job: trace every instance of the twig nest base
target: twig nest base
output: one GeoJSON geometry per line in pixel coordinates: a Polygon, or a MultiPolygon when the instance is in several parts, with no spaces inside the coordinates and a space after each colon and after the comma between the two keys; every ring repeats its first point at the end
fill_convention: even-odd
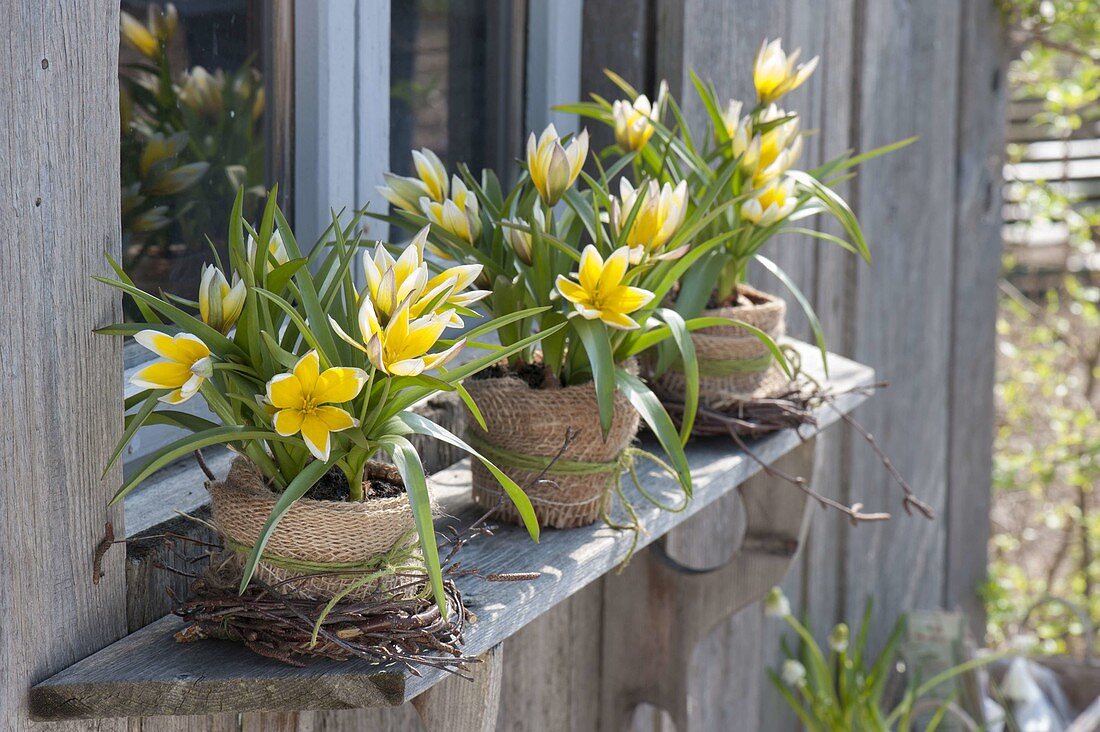
{"type": "MultiPolygon", "coordinates": [[[[530,498],[541,526],[570,528],[592,524],[608,509],[613,482],[621,471],[618,463],[623,450],[631,444],[639,428],[640,416],[625,396],[615,393],[613,423],[605,440],[602,434],[596,390],[591,382],[571,386],[534,389],[521,379],[509,374],[502,377],[466,381],[465,385],[485,418],[487,432],[474,422],[467,427],[467,437],[478,446],[485,446],[485,455],[518,484],[530,498]]],[[[521,523],[518,512],[490,473],[476,459],[472,463],[473,498],[486,510],[495,508],[494,517],[513,523],[521,523]]],[[[625,366],[636,373],[638,365],[631,359],[625,366]]]]}
{"type": "MultiPolygon", "coordinates": [[[[416,535],[414,517],[407,495],[403,493],[399,496],[361,501],[336,501],[300,499],[292,504],[270,536],[254,576],[286,595],[315,599],[332,597],[354,584],[367,573],[372,560],[394,552],[415,556],[416,535]]],[[[239,457],[234,460],[226,480],[208,482],[215,526],[242,567],[280,496],[269,489],[261,472],[247,459],[239,457]]],[[[372,461],[367,466],[367,478],[403,485],[400,473],[392,466],[372,461]]],[[[395,580],[385,577],[353,590],[349,597],[365,597],[395,580]]]]}

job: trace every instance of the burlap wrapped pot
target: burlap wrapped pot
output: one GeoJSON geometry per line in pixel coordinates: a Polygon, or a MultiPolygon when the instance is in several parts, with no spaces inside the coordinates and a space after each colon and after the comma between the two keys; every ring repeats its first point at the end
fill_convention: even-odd
{"type": "MultiPolygon", "coordinates": [[[[787,388],[789,380],[775,361],[767,347],[752,333],[737,326],[715,326],[692,332],[700,373],[700,404],[718,408],[738,402],[775,396],[787,388]]],[[[777,341],[785,334],[785,300],[744,285],[739,285],[738,293],[752,304],[704,310],[701,316],[734,318],[760,329],[777,341]]],[[[653,360],[645,362],[647,376],[665,396],[682,399],[685,393],[685,375],[674,366],[655,379],[652,373],[653,360]]]]}
{"type": "MultiPolygon", "coordinates": [[[[640,416],[625,397],[616,392],[612,425],[606,440],[602,436],[596,392],[592,382],[563,388],[531,389],[525,381],[512,376],[466,381],[465,385],[484,417],[488,431],[483,431],[472,419],[466,434],[475,444],[485,445],[487,456],[525,491],[531,500],[540,525],[558,528],[571,528],[594,523],[608,506],[613,479],[618,477],[618,460],[624,449],[630,445],[639,427],[640,416]],[[560,453],[559,461],[547,469],[516,467],[508,455],[532,456],[545,462],[560,453]],[[555,465],[563,465],[567,463],[604,464],[601,469],[583,473],[554,471],[555,465]],[[561,452],[568,430],[574,434],[565,451],[561,452]]],[[[486,509],[498,507],[495,517],[514,523],[520,523],[518,512],[492,476],[477,460],[472,462],[473,498],[486,509]]],[[[636,363],[627,365],[636,371],[636,363]]]]}
{"type": "MultiPolygon", "coordinates": [[[[366,564],[387,553],[418,561],[414,516],[407,495],[356,502],[301,499],[293,503],[271,534],[254,576],[271,586],[277,584],[281,593],[313,599],[330,598],[367,574],[357,568],[342,576],[337,570],[366,564]],[[301,570],[300,563],[338,565],[319,572],[301,570]]],[[[236,457],[225,481],[210,481],[206,487],[211,496],[214,524],[242,565],[258,538],[278,498],[267,486],[263,474],[246,458],[236,457]]],[[[372,461],[367,465],[367,476],[403,486],[400,473],[392,466],[372,461]]],[[[364,585],[349,593],[348,597],[363,597],[408,581],[390,576],[364,585]]]]}

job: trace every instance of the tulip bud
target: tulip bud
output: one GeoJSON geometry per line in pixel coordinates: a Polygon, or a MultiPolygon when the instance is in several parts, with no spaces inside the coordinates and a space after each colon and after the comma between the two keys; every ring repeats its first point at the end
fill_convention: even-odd
{"type": "Polygon", "coordinates": [[[170,196],[181,192],[191,187],[200,181],[207,173],[210,165],[206,162],[196,162],[177,167],[156,177],[146,189],[148,195],[161,196],[170,196]]]}
{"type": "Polygon", "coordinates": [[[162,8],[153,3],[148,6],[149,26],[154,36],[162,43],[166,43],[174,37],[178,26],[178,12],[174,4],[169,3],[162,8]]]}
{"type": "Polygon", "coordinates": [[[232,288],[221,270],[214,266],[206,265],[202,270],[198,298],[200,316],[202,321],[224,334],[228,333],[236,322],[242,311],[246,294],[245,283],[235,276],[232,288]]]}
{"type": "Polygon", "coordinates": [[[142,176],[146,176],[155,165],[163,160],[167,160],[176,157],[186,144],[188,136],[184,131],[171,136],[166,136],[160,133],[153,133],[147,139],[139,163],[139,169],[142,176]]]}
{"type": "Polygon", "coordinates": [[[727,134],[733,138],[736,128],[741,121],[741,112],[743,105],[740,101],[731,99],[728,103],[727,109],[720,114],[727,134]]]}
{"type": "Polygon", "coordinates": [[[828,639],[829,648],[836,653],[843,653],[848,649],[850,632],[848,626],[844,623],[839,623],[833,629],[828,639]]]}
{"type": "Polygon", "coordinates": [[[654,122],[658,120],[659,110],[658,105],[651,105],[646,95],[639,95],[632,104],[629,100],[618,100],[614,102],[612,112],[614,123],[614,131],[617,144],[625,151],[636,151],[644,148],[655,131],[654,122]]]}
{"type": "Polygon", "coordinates": [[[386,185],[376,187],[377,191],[391,204],[396,207],[415,214],[423,213],[419,203],[420,199],[425,198],[430,200],[427,186],[420,179],[400,176],[390,173],[384,173],[384,178],[386,185]]]}
{"type": "Polygon", "coordinates": [[[686,214],[687,192],[686,181],[680,181],[674,189],[667,181],[662,187],[651,179],[636,190],[625,177],[620,179],[620,199],[612,198],[610,218],[614,235],[618,237],[634,209],[638,208],[625,241],[631,252],[631,263],[638,264],[648,255],[658,255],[684,221],[686,214]],[[641,204],[637,201],[641,194],[641,204]]]}
{"type": "Polygon", "coordinates": [[[204,67],[196,66],[191,71],[184,74],[184,79],[178,94],[180,100],[195,113],[213,119],[220,116],[224,106],[223,93],[225,82],[225,75],[220,69],[212,76],[204,67]]]}
{"type": "Polygon", "coordinates": [[[784,618],[790,615],[790,605],[781,588],[775,585],[767,594],[764,603],[765,614],[770,617],[784,618]]]}
{"type": "Polygon", "coordinates": [[[562,146],[554,125],[550,124],[543,132],[537,141],[533,133],[528,138],[526,156],[529,175],[544,204],[551,207],[557,204],[578,177],[588,152],[588,133],[585,129],[569,143],[568,148],[562,146]]]}
{"type": "Polygon", "coordinates": [[[421,198],[419,204],[428,219],[433,223],[443,228],[455,236],[472,244],[476,242],[482,233],[482,226],[477,199],[466,187],[460,178],[454,176],[451,186],[452,198],[446,199],[441,203],[426,197],[421,198]]]}
{"type": "Polygon", "coordinates": [[[781,673],[781,678],[787,685],[798,688],[801,688],[806,682],[807,673],[805,668],[799,661],[792,659],[788,659],[782,664],[781,673]]]}
{"type": "Polygon", "coordinates": [[[513,219],[508,219],[504,221],[504,234],[507,241],[518,259],[526,265],[531,266],[533,262],[533,237],[530,232],[507,225],[514,224],[525,225],[524,222],[513,219]]]}
{"type": "Polygon", "coordinates": [[[446,169],[437,155],[427,148],[412,152],[413,162],[418,176],[428,190],[428,194],[432,201],[442,203],[448,195],[448,181],[446,169]]]}
{"type": "Polygon", "coordinates": [[[127,12],[123,11],[120,14],[120,33],[123,40],[135,50],[150,59],[155,59],[160,47],[157,40],[147,27],[127,12]]]}
{"type": "Polygon", "coordinates": [[[171,224],[171,219],[166,216],[168,210],[168,206],[155,206],[139,215],[128,222],[128,227],[129,231],[135,234],[147,234],[164,229],[171,224]]]}
{"type": "Polygon", "coordinates": [[[794,179],[788,179],[773,181],[764,188],[754,193],[753,197],[742,204],[741,209],[741,217],[758,226],[765,227],[775,223],[787,217],[793,210],[797,202],[794,193],[794,179]]]}
{"type": "MultiPolygon", "coordinates": [[[[266,265],[267,271],[271,271],[274,267],[271,262],[271,258],[275,259],[276,265],[281,265],[289,262],[289,257],[280,232],[276,230],[272,234],[267,247],[266,265]]],[[[246,244],[246,258],[250,263],[255,261],[257,247],[254,239],[250,234],[247,239],[246,244]]]]}
{"type": "Polygon", "coordinates": [[[765,39],[754,61],[753,78],[760,103],[767,104],[774,101],[803,84],[816,68],[819,57],[815,57],[805,64],[795,66],[802,50],[796,50],[788,56],[782,49],[781,39],[776,39],[770,43],[765,39]]]}

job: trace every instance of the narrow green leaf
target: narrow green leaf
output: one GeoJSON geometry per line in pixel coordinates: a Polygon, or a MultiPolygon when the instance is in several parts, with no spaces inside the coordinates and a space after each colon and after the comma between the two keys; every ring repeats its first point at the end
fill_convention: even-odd
{"type": "Polygon", "coordinates": [[[159,396],[165,392],[161,390],[151,391],[139,410],[135,414],[129,415],[125,418],[125,429],[101,475],[101,479],[111,470],[136,432],[146,421],[157,405],[159,396]]]}
{"type": "Polygon", "coordinates": [[[473,398],[461,382],[455,382],[454,387],[458,394],[477,423],[484,432],[488,430],[483,414],[473,398]]]}
{"type": "Polygon", "coordinates": [[[272,431],[239,426],[223,426],[186,436],[175,441],[153,453],[146,462],[127,479],[113,497],[110,503],[115,504],[153,473],[170,463],[197,450],[211,445],[253,440],[263,440],[293,442],[293,438],[283,437],[272,431]]]}
{"type": "Polygon", "coordinates": [[[495,466],[494,464],[463,440],[438,424],[414,412],[403,411],[397,417],[415,433],[429,436],[458,448],[476,458],[488,469],[505,491],[515,506],[531,538],[538,542],[540,534],[540,527],[531,502],[522,488],[495,466]]]}
{"type": "Polygon", "coordinates": [[[570,320],[579,335],[588,357],[588,361],[591,366],[603,436],[605,440],[612,425],[614,414],[615,376],[616,370],[606,324],[577,317],[570,320]]]}
{"type": "Polygon", "coordinates": [[[697,412],[699,395],[699,369],[693,342],[683,317],[673,309],[661,308],[657,312],[669,327],[673,341],[676,343],[682,361],[685,380],[684,412],[681,421],[681,443],[686,444],[690,436],[697,412]]]}
{"type": "Polygon", "coordinates": [[[403,436],[391,435],[379,440],[393,460],[403,478],[413,512],[431,588],[434,597],[443,617],[447,617],[447,605],[437,544],[434,528],[431,501],[423,468],[420,458],[412,444],[403,436]]]}
{"type": "MultiPolygon", "coordinates": [[[[145,321],[150,324],[159,324],[163,322],[156,314],[146,303],[139,299],[131,297],[145,321]]],[[[106,258],[119,280],[128,285],[137,289],[135,284],[125,271],[121,265],[107,253],[106,258]]]]}
{"type": "Polygon", "coordinates": [[[807,317],[823,360],[823,368],[828,377],[827,349],[822,326],[818,317],[812,306],[797,286],[781,268],[765,256],[757,254],[755,259],[785,285],[794,297],[807,317]]]}
{"type": "Polygon", "coordinates": [[[309,463],[290,483],[279,497],[264,525],[246,561],[238,591],[243,593],[252,577],[265,547],[277,525],[293,503],[303,496],[338,460],[339,456],[332,456],[328,462],[316,460],[309,463]]]}
{"type": "Polygon", "coordinates": [[[639,413],[665,451],[673,468],[676,470],[679,482],[686,496],[690,498],[692,494],[692,483],[689,465],[678,434],[672,421],[660,401],[642,381],[622,368],[615,368],[614,373],[615,383],[619,389],[639,413]]]}

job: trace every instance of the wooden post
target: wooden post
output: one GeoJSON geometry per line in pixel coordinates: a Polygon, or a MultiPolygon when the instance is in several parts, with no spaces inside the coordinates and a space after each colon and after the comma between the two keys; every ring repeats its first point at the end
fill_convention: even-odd
{"type": "Polygon", "coordinates": [[[427,732],[448,732],[453,729],[474,732],[491,732],[495,729],[500,705],[503,658],[503,647],[499,645],[479,657],[481,663],[471,668],[472,682],[456,677],[447,680],[412,700],[412,704],[420,717],[427,732]]]}
{"type": "MultiPolygon", "coordinates": [[[[121,301],[114,291],[89,279],[91,275],[110,273],[104,255],[120,256],[119,122],[117,76],[119,5],[117,0],[90,0],[78,3],[15,2],[5,5],[0,56],[0,306],[4,321],[0,347],[0,471],[5,483],[0,493],[0,663],[0,717],[7,728],[26,729],[28,687],[125,634],[123,550],[115,548],[103,556],[101,581],[93,585],[93,557],[109,520],[121,535],[121,512],[105,508],[121,477],[117,470],[100,479],[102,467],[122,429],[122,361],[120,340],[92,334],[93,329],[121,319],[121,301]]],[[[125,722],[104,721],[99,730],[124,729],[125,722]]],[[[87,727],[78,723],[50,729],[79,730],[87,727]]]]}
{"type": "MultiPolygon", "coordinates": [[[[720,522],[716,530],[698,526],[713,511],[695,517],[671,532],[666,541],[641,552],[621,574],[611,574],[605,579],[603,657],[601,676],[601,728],[613,732],[625,729],[637,705],[646,702],[668,711],[678,731],[689,731],[689,699],[698,698],[696,686],[699,681],[691,673],[693,652],[713,630],[749,604],[760,599],[784,577],[805,537],[807,522],[807,495],[796,487],[778,479],[761,475],[746,482],[739,490],[744,510],[745,531],[742,543],[729,560],[715,567],[703,558],[710,547],[735,546],[737,537],[728,529],[737,521],[720,522]]],[[[814,440],[809,441],[777,462],[775,467],[792,475],[808,475],[813,466],[814,440]]],[[[726,668],[723,656],[730,649],[720,647],[707,656],[708,674],[715,667],[726,668]]],[[[742,714],[755,712],[755,704],[742,704],[742,714]]]]}

